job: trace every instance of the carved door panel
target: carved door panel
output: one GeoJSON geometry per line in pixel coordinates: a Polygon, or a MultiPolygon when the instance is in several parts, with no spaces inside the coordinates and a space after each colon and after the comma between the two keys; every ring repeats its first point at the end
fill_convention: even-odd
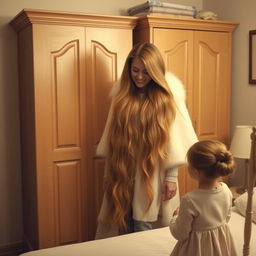
{"type": "Polygon", "coordinates": [[[55,244],[61,245],[69,243],[79,242],[83,240],[82,234],[85,227],[84,215],[85,201],[85,194],[83,190],[85,186],[85,166],[84,155],[85,137],[83,132],[85,129],[85,116],[84,109],[85,101],[82,96],[85,94],[85,75],[83,71],[85,70],[84,56],[85,52],[84,33],[83,28],[75,27],[36,25],[33,28],[34,44],[34,57],[33,61],[34,65],[34,72],[35,86],[34,90],[35,104],[36,160],[37,158],[37,189],[39,248],[51,247],[55,244]]]}
{"type": "MultiPolygon", "coordinates": [[[[175,74],[183,83],[185,87],[187,95],[187,104],[189,112],[190,112],[191,120],[194,121],[193,116],[193,67],[194,69],[193,60],[193,44],[194,32],[189,30],[166,29],[162,29],[154,28],[154,43],[160,50],[166,64],[167,70],[175,74]]],[[[179,169],[179,191],[181,196],[195,188],[197,184],[188,174],[186,166],[179,169]]]]}
{"type": "MultiPolygon", "coordinates": [[[[183,82],[187,91],[187,104],[194,128],[200,140],[207,139],[216,139],[228,143],[227,133],[229,135],[230,91],[230,39],[230,34],[221,32],[184,30],[174,29],[166,29],[154,28],[154,34],[153,41],[160,50],[166,63],[167,69],[177,75],[183,82]]],[[[191,190],[196,186],[196,182],[189,177],[187,173],[186,168],[182,168],[179,172],[180,192],[181,195],[191,190]]]]}
{"type": "Polygon", "coordinates": [[[193,74],[193,31],[188,30],[166,29],[162,29],[154,28],[154,43],[160,50],[165,61],[167,70],[175,74],[183,83],[185,87],[187,94],[187,105],[189,109],[190,115],[192,115],[192,108],[193,110],[192,102],[192,98],[193,74]]]}
{"type": "Polygon", "coordinates": [[[208,139],[216,139],[228,144],[229,125],[230,121],[229,117],[230,113],[230,35],[226,33],[217,32],[195,31],[194,48],[194,66],[196,67],[194,70],[194,95],[193,99],[194,111],[194,117],[196,121],[196,130],[198,135],[201,140],[208,139]]]}
{"type": "Polygon", "coordinates": [[[87,168],[87,185],[89,197],[88,198],[88,209],[89,239],[93,239],[95,235],[95,231],[97,223],[97,218],[101,205],[103,194],[104,160],[104,159],[95,158],[95,153],[96,147],[102,135],[105,125],[110,104],[109,93],[115,81],[120,78],[124,63],[127,56],[132,47],[132,36],[129,30],[123,30],[100,28],[86,28],[86,110],[87,124],[86,128],[87,132],[87,139],[86,144],[87,152],[86,156],[87,168]]]}

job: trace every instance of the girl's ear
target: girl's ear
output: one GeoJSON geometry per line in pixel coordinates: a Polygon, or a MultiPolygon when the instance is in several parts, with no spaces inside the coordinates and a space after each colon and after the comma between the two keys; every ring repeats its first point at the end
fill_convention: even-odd
{"type": "Polygon", "coordinates": [[[188,169],[191,177],[195,179],[199,179],[198,178],[200,175],[200,171],[199,171],[191,166],[189,164],[188,169]]]}
{"type": "Polygon", "coordinates": [[[201,171],[200,171],[196,169],[194,169],[195,175],[198,179],[199,178],[201,174],[201,171]]]}
{"type": "Polygon", "coordinates": [[[195,177],[198,178],[199,178],[201,172],[198,170],[194,168],[193,167],[193,172],[195,177]]]}

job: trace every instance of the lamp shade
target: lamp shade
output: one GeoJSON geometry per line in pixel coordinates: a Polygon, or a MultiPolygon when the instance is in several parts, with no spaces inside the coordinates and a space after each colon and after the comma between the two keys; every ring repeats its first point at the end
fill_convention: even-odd
{"type": "Polygon", "coordinates": [[[235,129],[232,139],[230,148],[230,152],[234,155],[233,156],[237,158],[248,159],[250,158],[251,140],[250,136],[252,132],[252,126],[248,126],[243,125],[239,126],[236,126],[235,129]]]}

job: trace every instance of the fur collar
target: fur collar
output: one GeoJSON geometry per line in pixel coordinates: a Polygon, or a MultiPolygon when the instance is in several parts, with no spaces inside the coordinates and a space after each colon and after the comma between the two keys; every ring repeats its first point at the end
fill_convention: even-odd
{"type": "Polygon", "coordinates": [[[172,93],[176,102],[185,101],[186,99],[186,95],[184,87],[180,79],[172,73],[168,72],[165,77],[166,77],[167,82],[172,93]]]}

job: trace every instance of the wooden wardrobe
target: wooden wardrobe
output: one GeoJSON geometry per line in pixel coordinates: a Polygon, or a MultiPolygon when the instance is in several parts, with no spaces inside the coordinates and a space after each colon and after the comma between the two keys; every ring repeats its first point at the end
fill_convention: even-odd
{"type": "Polygon", "coordinates": [[[78,13],[47,11],[25,9],[10,22],[18,34],[19,87],[20,97],[22,160],[23,199],[24,219],[24,239],[27,245],[31,249],[45,248],[93,239],[96,226],[96,221],[101,201],[102,194],[104,162],[100,159],[95,159],[95,148],[102,134],[108,112],[109,104],[108,94],[113,83],[120,77],[125,60],[132,47],[132,31],[135,25],[136,18],[122,16],[89,15],[78,13]]]}
{"type": "MultiPolygon", "coordinates": [[[[179,77],[185,86],[187,93],[187,104],[193,124],[195,130],[200,140],[211,139],[219,140],[228,145],[229,141],[230,123],[231,72],[232,33],[238,24],[238,23],[222,21],[209,21],[197,19],[184,19],[170,18],[166,16],[145,16],[139,18],[137,25],[134,31],[134,43],[146,41],[153,43],[160,49],[166,64],[168,71],[172,72],[179,77]]],[[[189,177],[184,167],[179,173],[179,186],[181,195],[193,189],[196,185],[195,181],[189,177]]]]}
{"type": "MultiPolygon", "coordinates": [[[[158,46],[164,57],[168,70],[174,72],[185,84],[187,91],[187,103],[195,129],[200,139],[219,139],[227,144],[229,137],[231,70],[231,39],[236,23],[217,21],[185,20],[162,17],[145,16],[140,18],[119,16],[91,15],[76,13],[25,9],[10,22],[18,34],[19,80],[20,99],[22,160],[23,199],[24,221],[24,239],[29,249],[39,249],[94,239],[97,217],[101,203],[103,192],[103,180],[104,160],[95,158],[95,148],[103,132],[110,102],[108,96],[111,86],[120,77],[124,62],[134,42],[149,41],[158,46]]],[[[181,195],[190,190],[195,185],[182,170],[179,177],[181,195]]]]}

